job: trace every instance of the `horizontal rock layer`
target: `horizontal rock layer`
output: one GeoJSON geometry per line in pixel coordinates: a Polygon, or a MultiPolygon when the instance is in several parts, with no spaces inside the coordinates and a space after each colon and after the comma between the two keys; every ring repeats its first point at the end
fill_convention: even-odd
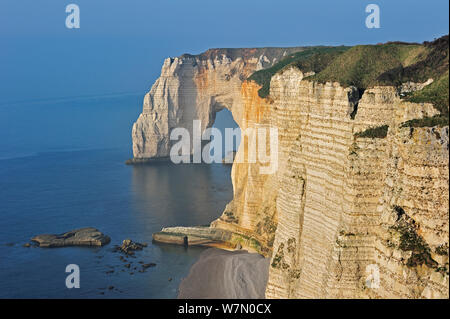
{"type": "Polygon", "coordinates": [[[167,227],[169,228],[164,228],[159,232],[153,234],[152,237],[155,242],[191,246],[209,246],[214,247],[223,246],[230,242],[231,236],[230,232],[220,229],[215,229],[208,227],[167,227]]]}
{"type": "Polygon", "coordinates": [[[186,54],[180,57],[165,59],[160,76],[153,85],[150,91],[144,96],[143,111],[132,127],[133,154],[135,161],[139,159],[165,157],[169,156],[172,143],[170,139],[170,133],[173,128],[180,127],[188,129],[192,137],[193,119],[200,120],[202,132],[213,124],[216,113],[225,107],[231,110],[235,119],[241,118],[242,106],[240,90],[243,81],[255,71],[272,65],[289,53],[300,51],[304,48],[266,48],[244,49],[213,49],[199,55],[190,55],[186,54]]]}
{"type": "MultiPolygon", "coordinates": [[[[170,148],[169,136],[171,128],[179,126],[192,130],[192,119],[201,119],[205,129],[213,124],[215,112],[224,107],[229,108],[241,129],[272,126],[278,128],[278,168],[274,174],[260,174],[261,163],[234,163],[232,170],[234,197],[220,218],[211,223],[211,228],[231,232],[229,243],[271,256],[266,298],[448,298],[448,222],[449,218],[448,127],[416,128],[401,127],[406,120],[438,114],[433,106],[427,103],[417,104],[403,101],[394,87],[375,87],[365,90],[361,97],[356,88],[329,82],[324,84],[309,81],[301,71],[295,68],[286,68],[272,77],[269,98],[263,99],[257,94],[259,87],[255,83],[243,81],[263,58],[246,59],[211,53],[200,58],[192,56],[166,60],[161,76],[145,99],[143,112],[133,127],[133,150],[136,159],[167,156],[170,148]],[[380,125],[389,125],[386,138],[358,138],[354,134],[380,125]],[[408,233],[402,225],[406,220],[412,226],[408,233]],[[447,247],[447,256],[437,252],[440,247],[447,247]]],[[[247,158],[254,150],[251,143],[243,139],[236,156],[247,158]]]]}

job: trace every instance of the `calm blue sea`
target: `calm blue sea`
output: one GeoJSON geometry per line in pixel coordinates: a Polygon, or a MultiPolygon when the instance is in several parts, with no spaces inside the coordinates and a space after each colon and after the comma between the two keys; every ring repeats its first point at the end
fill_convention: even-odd
{"type": "MultiPolygon", "coordinates": [[[[230,166],[198,164],[187,165],[161,164],[134,166],[124,166],[124,161],[131,157],[131,127],[141,110],[143,94],[124,94],[111,96],[69,98],[54,100],[0,104],[0,298],[176,298],[179,283],[201,252],[201,248],[189,248],[151,243],[151,234],[165,226],[186,225],[206,225],[219,216],[232,196],[230,166]],[[48,249],[22,247],[34,235],[44,233],[61,233],[74,228],[94,226],[112,238],[111,244],[100,248],[71,247],[48,249]],[[137,253],[129,270],[111,248],[126,238],[149,243],[148,247],[137,253]],[[65,267],[69,264],[79,264],[81,275],[81,289],[67,289],[65,267]],[[158,264],[142,273],[132,269],[139,261],[158,264]]],[[[229,114],[221,112],[217,119],[217,124],[235,126],[229,114]]]]}

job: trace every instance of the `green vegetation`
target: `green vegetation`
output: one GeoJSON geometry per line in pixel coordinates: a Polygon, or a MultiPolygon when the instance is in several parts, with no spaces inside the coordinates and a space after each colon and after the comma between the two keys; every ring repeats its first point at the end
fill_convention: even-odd
{"type": "Polygon", "coordinates": [[[405,225],[399,226],[395,229],[400,232],[401,235],[399,248],[404,251],[425,251],[429,252],[429,246],[425,242],[422,237],[418,235],[414,229],[405,225]]]}
{"type": "Polygon", "coordinates": [[[430,85],[419,91],[417,91],[406,97],[406,100],[417,103],[432,103],[436,109],[441,113],[435,116],[421,119],[417,119],[403,123],[402,126],[417,127],[445,126],[449,125],[449,37],[448,35],[431,42],[425,42],[424,46],[427,50],[428,54],[422,59],[404,70],[404,77],[408,77],[418,81],[424,81],[429,78],[436,80],[430,85]]]}
{"type": "Polygon", "coordinates": [[[399,70],[393,69],[380,76],[380,80],[384,81],[387,83],[402,83],[408,81],[419,82],[423,82],[431,78],[437,80],[448,71],[449,65],[449,36],[447,35],[430,42],[424,42],[414,58],[404,60],[407,62],[402,69],[399,70]]]}
{"type": "Polygon", "coordinates": [[[257,240],[255,238],[251,238],[249,242],[249,246],[253,248],[257,251],[260,251],[261,249],[261,243],[257,240]]]}
{"type": "Polygon", "coordinates": [[[392,228],[400,233],[400,243],[399,248],[404,251],[412,251],[411,257],[407,261],[406,265],[410,267],[421,266],[419,265],[425,264],[430,267],[434,268],[436,266],[436,262],[431,258],[430,248],[423,238],[417,234],[414,228],[409,225],[402,224],[392,228]]]}
{"type": "Polygon", "coordinates": [[[360,89],[364,89],[376,85],[396,85],[401,84],[400,78],[382,76],[392,70],[396,70],[395,74],[401,73],[403,66],[411,60],[414,60],[414,55],[418,54],[420,45],[386,43],[379,45],[361,45],[353,47],[342,55],[338,57],[321,72],[310,78],[319,82],[335,81],[344,86],[354,86],[360,89]]]}
{"type": "Polygon", "coordinates": [[[437,246],[435,250],[436,254],[443,256],[448,256],[449,254],[449,247],[447,243],[437,246]]]}
{"type": "Polygon", "coordinates": [[[422,45],[397,42],[390,42],[385,44],[371,45],[361,45],[353,47],[343,54],[338,57],[321,72],[310,78],[319,82],[336,81],[345,86],[353,85],[358,88],[363,89],[377,85],[387,85],[398,86],[407,81],[419,82],[423,82],[430,78],[438,79],[448,71],[448,36],[445,36],[430,43],[426,42],[422,45]]]}
{"type": "Polygon", "coordinates": [[[406,97],[406,100],[417,103],[431,103],[441,113],[432,117],[427,117],[420,119],[413,119],[402,124],[402,127],[425,127],[438,126],[440,127],[449,125],[449,72],[448,71],[436,81],[421,90],[414,92],[406,97]]]}
{"type": "Polygon", "coordinates": [[[267,240],[267,246],[272,248],[275,237],[275,232],[277,227],[275,223],[273,221],[271,217],[267,216],[265,216],[263,220],[263,222],[259,222],[256,226],[256,233],[261,236],[262,235],[266,236],[267,240]]]}
{"type": "Polygon", "coordinates": [[[349,150],[349,155],[351,156],[353,155],[358,156],[358,153],[357,153],[359,150],[360,149],[356,142],[354,142],[351,146],[349,150]]]}
{"type": "Polygon", "coordinates": [[[438,266],[437,262],[431,258],[431,250],[429,246],[421,236],[416,231],[415,223],[405,212],[401,207],[395,206],[394,208],[399,219],[395,225],[390,227],[393,230],[399,233],[400,237],[400,242],[398,248],[404,251],[412,251],[411,255],[405,264],[409,267],[415,267],[424,264],[431,268],[437,268],[438,266]]]}
{"type": "Polygon", "coordinates": [[[297,269],[292,269],[294,270],[289,271],[289,276],[293,279],[299,279],[301,275],[301,271],[297,269]]]}
{"type": "Polygon", "coordinates": [[[277,252],[272,261],[271,266],[271,267],[285,270],[289,268],[289,265],[284,262],[284,243],[281,243],[278,248],[277,252]]]}
{"type": "Polygon", "coordinates": [[[436,272],[438,272],[442,274],[443,275],[447,275],[447,276],[449,275],[449,271],[447,267],[445,266],[441,266],[436,268],[436,272]]]}
{"type": "Polygon", "coordinates": [[[271,217],[267,216],[265,217],[264,218],[263,228],[265,232],[265,233],[270,234],[274,234],[276,230],[277,226],[273,221],[271,217]]]}
{"type": "Polygon", "coordinates": [[[274,234],[272,235],[271,235],[267,241],[267,245],[269,248],[273,247],[273,245],[275,238],[275,234],[274,234]]]}
{"type": "Polygon", "coordinates": [[[290,55],[270,68],[258,71],[251,75],[247,80],[254,81],[262,86],[258,93],[263,98],[268,96],[270,89],[270,81],[273,75],[287,67],[296,66],[304,72],[316,72],[309,79],[322,83],[329,81],[335,81],[344,86],[356,86],[361,93],[367,88],[379,85],[399,86],[407,81],[418,82],[424,82],[430,78],[435,79],[432,84],[405,97],[407,101],[418,103],[431,102],[441,114],[436,116],[422,119],[416,119],[403,123],[403,126],[419,127],[428,126],[444,126],[449,124],[449,96],[448,92],[449,78],[449,37],[447,35],[430,42],[425,42],[421,44],[414,43],[392,42],[374,45],[360,45],[352,47],[313,47],[290,55]]]}
{"type": "Polygon", "coordinates": [[[434,107],[441,112],[441,114],[448,116],[449,112],[449,72],[447,71],[442,77],[435,81],[431,84],[421,90],[414,92],[406,98],[409,101],[417,103],[422,103],[424,102],[433,103],[434,107]]]}
{"type": "Polygon", "coordinates": [[[233,233],[229,243],[231,243],[236,245],[239,244],[243,247],[244,246],[253,248],[255,251],[263,255],[267,256],[268,252],[269,254],[269,249],[266,247],[257,239],[243,234],[233,233]]]}
{"type": "Polygon", "coordinates": [[[248,79],[257,83],[262,86],[258,92],[259,96],[263,98],[268,96],[270,88],[270,81],[273,75],[287,66],[294,65],[300,68],[304,72],[308,72],[312,71],[317,72],[321,71],[324,67],[340,54],[349,49],[349,47],[342,46],[340,47],[313,47],[290,55],[280,61],[271,67],[266,69],[260,70],[252,74],[248,79]]]}
{"type": "Polygon", "coordinates": [[[355,234],[351,232],[347,232],[344,230],[340,230],[339,233],[340,236],[348,236],[346,237],[352,236],[356,236],[355,234]]]}
{"type": "Polygon", "coordinates": [[[238,218],[234,216],[233,212],[229,211],[227,211],[224,213],[226,217],[228,222],[233,223],[238,223],[239,221],[239,219],[238,218]]]}
{"type": "Polygon", "coordinates": [[[366,138],[385,138],[387,135],[388,130],[389,126],[388,125],[384,125],[382,126],[371,128],[369,128],[364,131],[360,132],[354,134],[355,137],[366,138]]]}
{"type": "Polygon", "coordinates": [[[449,124],[449,118],[450,117],[439,114],[432,117],[426,117],[418,119],[413,119],[402,123],[401,127],[430,127],[437,126],[441,127],[450,125],[449,124]]]}

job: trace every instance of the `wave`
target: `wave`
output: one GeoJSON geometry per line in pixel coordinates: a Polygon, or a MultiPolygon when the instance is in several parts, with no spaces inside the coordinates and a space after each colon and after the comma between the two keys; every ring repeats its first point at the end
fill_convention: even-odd
{"type": "Polygon", "coordinates": [[[145,94],[142,92],[125,92],[121,93],[114,93],[95,95],[85,95],[81,96],[63,97],[52,98],[36,99],[24,100],[20,101],[0,102],[0,107],[11,106],[15,105],[28,104],[56,103],[65,102],[84,100],[96,99],[113,98],[117,97],[143,95],[145,94]]]}
{"type": "MultiPolygon", "coordinates": [[[[108,151],[125,149],[124,147],[89,147],[85,148],[60,148],[50,149],[43,151],[28,152],[18,153],[12,153],[5,155],[0,154],[0,161],[6,160],[10,160],[26,158],[33,157],[41,156],[50,154],[69,153],[75,152],[98,151],[108,151]]],[[[126,149],[130,148],[128,146],[126,149]]]]}
{"type": "Polygon", "coordinates": [[[28,153],[20,153],[12,155],[0,155],[0,161],[6,160],[17,159],[23,158],[32,157],[39,155],[39,153],[37,152],[32,152],[28,153]]]}

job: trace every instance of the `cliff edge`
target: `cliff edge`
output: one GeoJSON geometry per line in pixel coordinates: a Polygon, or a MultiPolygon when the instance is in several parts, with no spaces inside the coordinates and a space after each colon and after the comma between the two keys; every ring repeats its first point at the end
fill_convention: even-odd
{"type": "MultiPolygon", "coordinates": [[[[390,43],[372,46],[271,49],[270,54],[261,49],[211,50],[199,56],[186,55],[165,60],[161,75],[145,98],[143,112],[133,127],[133,152],[136,160],[168,156],[170,148],[169,133],[173,127],[184,127],[192,131],[192,119],[202,119],[202,131],[213,124],[216,112],[225,107],[229,109],[240,128],[267,126],[278,128],[278,170],[272,174],[260,174],[259,169],[264,163],[234,163],[232,169],[234,198],[227,206],[221,217],[211,223],[211,228],[225,231],[227,242],[271,257],[266,297],[271,298],[449,298],[448,256],[449,228],[449,137],[448,114],[448,36],[422,44],[390,43]]],[[[249,154],[251,140],[240,145],[236,156],[249,154]]]]}

